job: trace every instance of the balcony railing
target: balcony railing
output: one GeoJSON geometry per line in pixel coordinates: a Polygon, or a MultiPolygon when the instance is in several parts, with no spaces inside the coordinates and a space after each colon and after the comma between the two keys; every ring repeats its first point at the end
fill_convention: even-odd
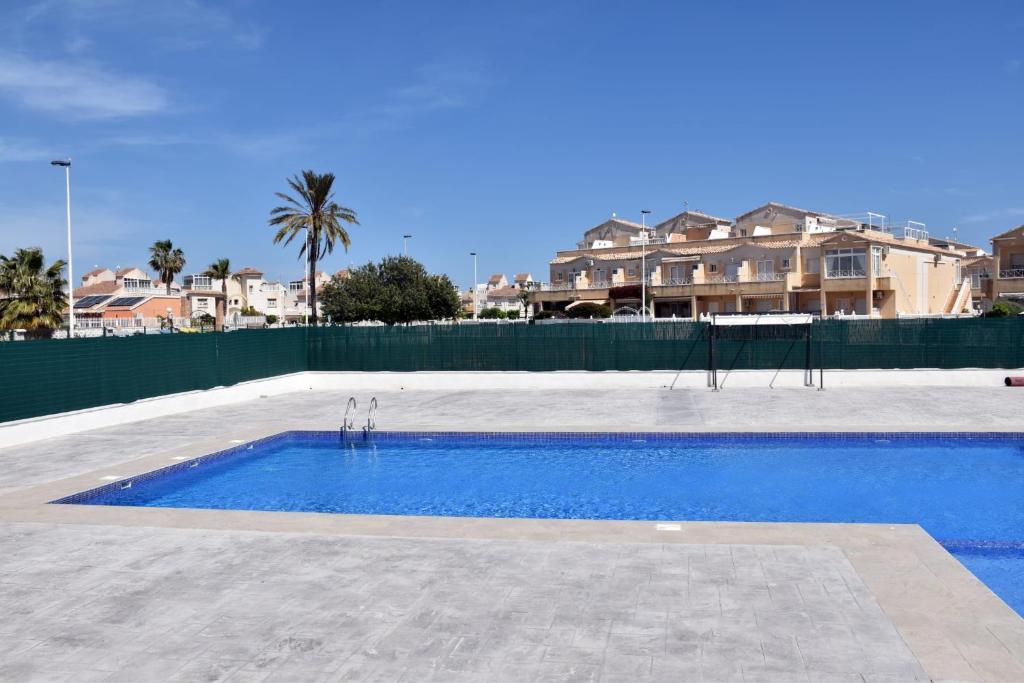
{"type": "Polygon", "coordinates": [[[781,272],[765,272],[763,273],[758,273],[744,277],[743,282],[773,282],[785,280],[785,274],[781,272]]]}
{"type": "Polygon", "coordinates": [[[735,283],[739,281],[739,278],[738,274],[732,274],[715,273],[711,274],[707,274],[704,280],[707,284],[730,283],[735,283]]]}
{"type": "Polygon", "coordinates": [[[692,284],[692,277],[683,277],[679,278],[671,278],[661,283],[664,286],[681,286],[688,285],[692,284]]]}
{"type": "Polygon", "coordinates": [[[830,270],[826,272],[826,279],[854,279],[866,277],[866,271],[861,269],[855,269],[853,270],[830,270]]]}
{"type": "Polygon", "coordinates": [[[999,279],[1009,279],[1024,278],[1024,268],[1010,268],[1008,269],[1000,269],[999,274],[999,279]]]}

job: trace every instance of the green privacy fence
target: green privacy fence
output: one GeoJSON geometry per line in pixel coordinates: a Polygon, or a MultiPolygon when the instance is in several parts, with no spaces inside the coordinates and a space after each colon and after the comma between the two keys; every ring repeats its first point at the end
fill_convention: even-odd
{"type": "Polygon", "coordinates": [[[207,388],[304,370],[307,366],[306,329],[284,329],[279,330],[222,334],[171,334],[65,340],[25,341],[0,343],[0,422],[136,400],[160,395],[207,388]]]}
{"type": "MultiPolygon", "coordinates": [[[[239,331],[227,334],[185,334],[0,343],[0,422],[141,399],[302,371],[538,371],[567,370],[703,370],[709,368],[709,326],[703,323],[663,323],[426,325],[406,327],[342,327],[239,331]]],[[[814,323],[809,347],[802,329],[782,326],[719,328],[714,347],[716,366],[720,369],[802,369],[809,361],[817,369],[823,353],[825,369],[892,368],[1024,368],[1024,318],[1005,319],[831,320],[814,323]]]]}

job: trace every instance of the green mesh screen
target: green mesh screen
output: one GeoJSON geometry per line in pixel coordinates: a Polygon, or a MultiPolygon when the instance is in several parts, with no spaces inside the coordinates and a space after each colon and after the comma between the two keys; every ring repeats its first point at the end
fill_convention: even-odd
{"type": "Polygon", "coordinates": [[[304,370],[307,366],[306,329],[241,331],[228,334],[174,334],[63,340],[59,339],[0,343],[0,368],[3,378],[0,388],[0,422],[130,401],[161,395],[207,388],[304,370]]]}
{"type": "MultiPolygon", "coordinates": [[[[0,343],[0,422],[224,385],[305,370],[332,371],[402,371],[701,370],[709,368],[708,326],[703,323],[542,324],[307,328],[239,331],[228,334],[184,334],[0,343]]],[[[1024,368],[1024,319],[829,320],[812,324],[810,350],[812,367],[817,368],[824,353],[825,369],[890,368],[1024,368]]],[[[802,328],[781,326],[731,327],[718,327],[714,358],[719,369],[798,369],[806,367],[808,348],[802,328]]]]}

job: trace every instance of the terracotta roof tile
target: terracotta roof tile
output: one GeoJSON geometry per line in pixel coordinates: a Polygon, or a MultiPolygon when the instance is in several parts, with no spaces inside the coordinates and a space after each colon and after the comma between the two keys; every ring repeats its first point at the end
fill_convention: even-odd
{"type": "Polygon", "coordinates": [[[92,295],[113,294],[121,289],[121,285],[114,281],[105,281],[73,289],[73,295],[75,299],[92,295]]]}

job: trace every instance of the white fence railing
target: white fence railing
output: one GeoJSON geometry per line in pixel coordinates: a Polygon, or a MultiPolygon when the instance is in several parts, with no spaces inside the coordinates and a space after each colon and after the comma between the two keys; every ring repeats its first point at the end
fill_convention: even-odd
{"type": "Polygon", "coordinates": [[[825,275],[826,279],[854,279],[866,277],[866,270],[856,269],[854,270],[827,270],[825,275]]]}

